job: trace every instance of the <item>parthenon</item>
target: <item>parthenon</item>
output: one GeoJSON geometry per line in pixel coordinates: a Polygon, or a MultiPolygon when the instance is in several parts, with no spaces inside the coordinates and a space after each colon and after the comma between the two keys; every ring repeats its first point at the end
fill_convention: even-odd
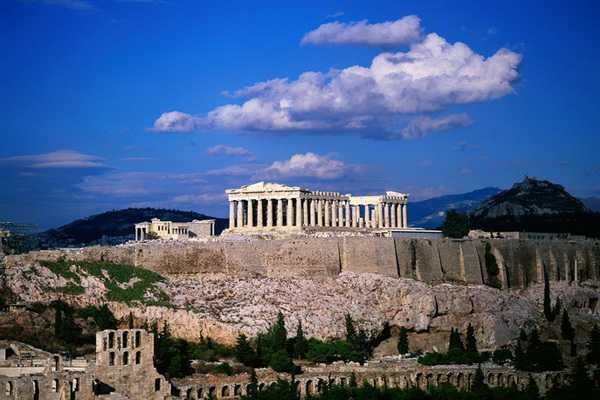
{"type": "Polygon", "coordinates": [[[370,196],[356,196],[334,192],[312,191],[299,187],[292,187],[275,183],[258,182],[235,189],[226,190],[229,203],[229,232],[241,232],[279,230],[294,231],[317,230],[335,230],[339,231],[400,229],[407,228],[407,194],[389,191],[382,195],[370,196]]]}

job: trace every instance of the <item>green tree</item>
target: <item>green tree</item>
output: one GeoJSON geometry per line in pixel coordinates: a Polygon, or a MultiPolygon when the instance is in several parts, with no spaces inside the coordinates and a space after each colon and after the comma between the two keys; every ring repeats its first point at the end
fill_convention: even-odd
{"type": "Polygon", "coordinates": [[[98,312],[94,319],[97,325],[100,330],[113,329],[117,329],[118,322],[114,315],[108,307],[107,304],[103,304],[98,308],[98,312]]]}
{"type": "Polygon", "coordinates": [[[469,219],[468,215],[460,213],[454,210],[447,211],[445,220],[442,225],[441,229],[444,235],[444,236],[452,238],[461,238],[468,235],[469,229],[469,219]]]}
{"type": "Polygon", "coordinates": [[[464,347],[462,341],[460,337],[460,334],[457,328],[451,328],[451,331],[449,340],[448,353],[455,352],[461,353],[464,352],[464,347]]]}
{"type": "Polygon", "coordinates": [[[234,351],[235,356],[238,361],[243,364],[249,366],[254,365],[256,358],[255,353],[247,339],[247,337],[242,333],[238,335],[236,341],[236,345],[234,351]]]}
{"type": "Polygon", "coordinates": [[[406,328],[405,327],[401,327],[399,333],[398,344],[397,346],[399,354],[405,354],[409,352],[408,332],[406,328]]]}
{"type": "Polygon", "coordinates": [[[286,347],[287,335],[287,331],[285,326],[285,322],[283,314],[280,311],[277,316],[277,319],[275,323],[271,328],[271,345],[273,349],[285,349],[286,347]]]}
{"type": "Polygon", "coordinates": [[[561,334],[562,338],[566,340],[573,341],[575,336],[575,331],[571,324],[569,316],[567,311],[566,308],[563,312],[562,316],[561,325],[561,334]]]}
{"type": "Polygon", "coordinates": [[[588,346],[587,361],[591,364],[595,365],[600,366],[600,328],[595,324],[590,333],[590,340],[588,346]]]}
{"type": "Polygon", "coordinates": [[[475,373],[475,374],[471,388],[471,391],[477,394],[482,394],[487,392],[489,388],[488,387],[485,382],[484,375],[480,365],[478,365],[478,367],[475,373]]]}
{"type": "Polygon", "coordinates": [[[345,316],[346,339],[347,343],[354,344],[356,341],[356,335],[357,337],[356,330],[352,317],[348,312],[345,316]]]}
{"type": "Polygon", "coordinates": [[[270,358],[269,363],[270,367],[277,372],[298,373],[298,367],[293,363],[291,359],[285,351],[281,350],[273,353],[270,358]]]}
{"type": "Polygon", "coordinates": [[[550,322],[554,321],[555,317],[553,310],[551,306],[550,287],[549,278],[544,265],[543,271],[544,285],[544,289],[543,308],[546,319],[550,322]]]}
{"type": "Polygon", "coordinates": [[[296,335],[294,341],[294,357],[301,359],[305,358],[306,354],[308,350],[308,342],[304,335],[302,326],[301,321],[298,321],[298,325],[296,335]]]}
{"type": "Polygon", "coordinates": [[[525,370],[527,363],[526,357],[520,342],[517,342],[515,349],[514,363],[514,367],[518,370],[525,370]]]}
{"type": "Polygon", "coordinates": [[[477,341],[475,335],[473,326],[469,323],[466,333],[466,352],[471,353],[478,353],[477,345],[477,341]]]}
{"type": "Polygon", "coordinates": [[[258,381],[256,373],[254,367],[251,372],[251,374],[249,384],[247,388],[247,398],[250,400],[254,400],[258,399],[258,381]]]}

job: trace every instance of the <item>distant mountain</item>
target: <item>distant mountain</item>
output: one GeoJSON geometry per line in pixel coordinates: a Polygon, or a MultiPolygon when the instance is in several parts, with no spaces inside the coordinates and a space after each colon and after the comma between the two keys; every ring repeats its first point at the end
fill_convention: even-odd
{"type": "Polygon", "coordinates": [[[560,185],[544,180],[527,177],[522,181],[515,184],[509,189],[498,193],[480,204],[471,214],[471,227],[491,231],[564,232],[597,237],[600,233],[600,214],[594,213],[586,207],[582,201],[572,196],[560,185]]]}
{"type": "Polygon", "coordinates": [[[63,226],[40,233],[36,235],[42,248],[81,246],[102,243],[113,244],[122,242],[134,238],[134,224],[156,218],[177,222],[185,222],[193,220],[215,219],[215,233],[219,234],[227,225],[227,219],[211,217],[197,212],[149,208],[129,208],[120,210],[115,210],[80,219],[63,226]]]}
{"type": "Polygon", "coordinates": [[[442,225],[445,218],[445,212],[452,209],[462,213],[469,213],[479,206],[481,202],[500,192],[502,190],[493,186],[461,194],[447,195],[433,198],[421,201],[410,202],[408,210],[409,225],[413,226],[429,228],[436,228],[442,225]]]}
{"type": "Polygon", "coordinates": [[[586,198],[582,198],[580,199],[587,208],[595,212],[600,212],[600,198],[598,197],[590,197],[586,198]]]}
{"type": "Polygon", "coordinates": [[[572,196],[560,185],[544,180],[538,180],[534,178],[526,177],[523,181],[514,184],[510,189],[500,192],[484,202],[471,214],[477,219],[509,218],[518,219],[523,216],[535,216],[584,213],[588,211],[582,201],[572,196]]]}

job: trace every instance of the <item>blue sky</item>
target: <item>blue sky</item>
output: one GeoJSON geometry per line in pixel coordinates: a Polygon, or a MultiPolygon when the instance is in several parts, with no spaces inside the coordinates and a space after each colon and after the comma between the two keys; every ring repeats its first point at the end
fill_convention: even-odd
{"type": "Polygon", "coordinates": [[[45,229],[94,213],[131,206],[153,206],[194,210],[217,216],[226,216],[224,189],[260,180],[276,181],[318,189],[367,194],[391,190],[408,192],[414,200],[489,186],[507,187],[527,174],[561,183],[572,193],[583,197],[600,195],[599,128],[600,56],[596,50],[600,32],[597,1],[496,2],[460,1],[281,2],[208,2],[168,0],[6,0],[0,4],[0,106],[2,118],[0,157],[0,219],[34,223],[45,229]]]}

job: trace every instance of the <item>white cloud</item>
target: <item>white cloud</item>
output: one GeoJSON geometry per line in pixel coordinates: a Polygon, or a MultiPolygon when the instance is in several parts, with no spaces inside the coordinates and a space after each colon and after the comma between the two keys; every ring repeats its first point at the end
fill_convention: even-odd
{"type": "Polygon", "coordinates": [[[337,21],[324,24],[304,35],[301,41],[302,44],[323,44],[327,43],[338,44],[363,44],[373,46],[384,46],[409,44],[418,40],[421,34],[420,19],[416,16],[410,15],[394,21],[370,24],[365,20],[357,22],[343,23],[337,21]]]}
{"type": "Polygon", "coordinates": [[[204,175],[197,173],[186,173],[180,174],[174,173],[152,172],[115,172],[110,174],[88,176],[84,177],[81,183],[78,184],[79,189],[88,193],[121,197],[166,193],[171,193],[176,190],[182,190],[182,188],[189,188],[190,185],[197,185],[205,183],[204,175]]]}
{"type": "Polygon", "coordinates": [[[385,52],[376,56],[369,67],[353,66],[340,70],[333,70],[327,73],[305,72],[296,80],[276,79],[255,84],[237,91],[233,95],[248,99],[241,104],[229,104],[215,108],[203,116],[195,116],[177,111],[164,113],[155,121],[153,130],[164,132],[189,132],[195,130],[211,130],[249,132],[279,132],[302,131],[350,133],[399,139],[417,137],[436,130],[442,130],[466,124],[468,117],[448,117],[444,120],[420,117],[403,129],[399,127],[399,120],[406,120],[406,115],[439,111],[451,106],[491,100],[513,93],[512,83],[517,79],[521,55],[503,48],[487,58],[474,52],[462,42],[451,44],[433,32],[420,42],[412,45],[409,51],[393,53],[385,52]]]}
{"type": "Polygon", "coordinates": [[[102,168],[106,166],[102,163],[103,159],[100,157],[69,150],[61,150],[59,151],[30,155],[25,155],[2,158],[0,158],[0,162],[7,163],[12,163],[22,165],[31,168],[38,168],[42,169],[47,168],[102,168]]]}
{"type": "Polygon", "coordinates": [[[243,147],[239,147],[231,146],[223,144],[218,144],[207,149],[206,153],[211,156],[220,155],[239,157],[247,157],[251,158],[252,154],[249,150],[243,147]]]}
{"type": "Polygon", "coordinates": [[[239,165],[232,165],[222,168],[208,170],[204,175],[211,176],[228,176],[232,177],[251,176],[255,174],[263,168],[256,164],[241,164],[239,165]]]}
{"type": "Polygon", "coordinates": [[[348,167],[343,161],[331,159],[331,158],[308,152],[304,154],[293,154],[290,159],[283,161],[276,161],[263,171],[266,176],[287,178],[292,177],[311,177],[321,179],[334,179],[339,178],[347,172],[348,167]]]}
{"type": "MultiPolygon", "coordinates": [[[[466,114],[452,114],[438,118],[432,118],[428,116],[421,116],[413,119],[399,132],[399,136],[404,139],[412,139],[421,138],[433,132],[445,131],[459,127],[464,127],[470,125],[472,122],[471,118],[466,114]]],[[[394,138],[393,134],[390,138],[394,138]]]]}
{"type": "Polygon", "coordinates": [[[171,202],[177,204],[198,204],[202,205],[211,204],[226,204],[226,196],[224,191],[220,192],[212,193],[190,194],[185,194],[177,196],[171,199],[171,202]]]}

